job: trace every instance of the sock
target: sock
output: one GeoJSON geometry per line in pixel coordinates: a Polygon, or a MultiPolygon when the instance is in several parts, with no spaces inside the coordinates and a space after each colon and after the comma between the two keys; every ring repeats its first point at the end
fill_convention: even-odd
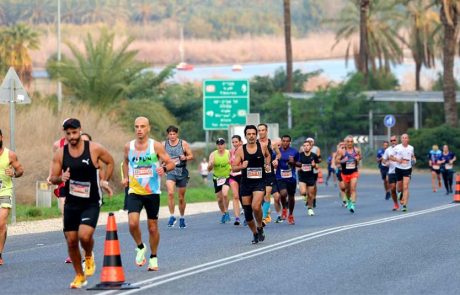
{"type": "Polygon", "coordinates": [[[154,258],[158,256],[156,254],[152,254],[151,253],[150,258],[154,258]]]}
{"type": "Polygon", "coordinates": [[[140,250],[144,249],[144,244],[142,243],[137,246],[140,250]]]}
{"type": "Polygon", "coordinates": [[[262,205],[263,211],[263,216],[264,218],[267,217],[269,209],[270,209],[270,203],[268,202],[264,202],[263,207],[262,205]]]}

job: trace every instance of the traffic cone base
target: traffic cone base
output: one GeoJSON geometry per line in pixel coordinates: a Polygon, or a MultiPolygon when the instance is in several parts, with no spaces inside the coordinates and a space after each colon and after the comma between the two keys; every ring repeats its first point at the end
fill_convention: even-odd
{"type": "Polygon", "coordinates": [[[122,264],[120,247],[118,239],[116,222],[114,214],[110,211],[106,229],[106,237],[104,247],[104,253],[103,266],[101,274],[101,282],[93,287],[86,289],[89,290],[118,290],[135,289],[139,288],[125,282],[125,278],[122,264]]]}

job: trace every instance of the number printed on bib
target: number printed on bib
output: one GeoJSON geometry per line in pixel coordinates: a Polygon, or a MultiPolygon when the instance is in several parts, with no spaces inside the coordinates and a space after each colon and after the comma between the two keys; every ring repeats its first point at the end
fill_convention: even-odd
{"type": "Polygon", "coordinates": [[[285,170],[281,169],[280,174],[281,174],[281,178],[291,178],[292,176],[292,170],[288,169],[290,170],[285,170]]]}
{"type": "Polygon", "coordinates": [[[152,166],[139,166],[133,169],[133,176],[136,178],[149,178],[153,177],[153,171],[152,166]]]}
{"type": "Polygon", "coordinates": [[[310,164],[302,164],[301,169],[301,170],[305,172],[309,172],[312,171],[312,165],[310,164]]]}
{"type": "Polygon", "coordinates": [[[261,179],[262,177],[262,168],[252,168],[248,167],[247,170],[247,178],[250,179],[261,179]]]}
{"type": "Polygon", "coordinates": [[[221,186],[225,184],[226,183],[226,179],[228,178],[222,177],[218,178],[217,178],[216,182],[217,186],[221,186]]]}
{"type": "Polygon", "coordinates": [[[175,157],[170,159],[175,163],[176,166],[180,164],[181,162],[181,161],[179,157],[175,157]]]}
{"type": "Polygon", "coordinates": [[[89,198],[90,196],[90,191],[91,183],[89,182],[85,182],[75,181],[71,179],[69,181],[69,191],[71,195],[78,197],[85,198],[89,198]]]}
{"type": "Polygon", "coordinates": [[[356,164],[354,160],[353,162],[347,162],[346,165],[346,169],[351,170],[356,168],[356,164]]]}

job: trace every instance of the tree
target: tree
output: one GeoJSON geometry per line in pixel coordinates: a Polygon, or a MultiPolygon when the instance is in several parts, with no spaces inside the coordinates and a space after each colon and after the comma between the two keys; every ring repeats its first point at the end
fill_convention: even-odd
{"type": "Polygon", "coordinates": [[[22,81],[28,84],[32,78],[32,59],[30,55],[29,50],[39,49],[39,37],[38,33],[27,26],[23,24],[19,24],[0,31],[0,64],[3,68],[1,69],[2,73],[6,71],[9,66],[14,67],[22,81]]]}
{"type": "Polygon", "coordinates": [[[376,0],[372,1],[366,0],[351,0],[344,9],[339,18],[335,20],[339,25],[336,34],[336,42],[334,46],[340,41],[344,39],[348,41],[348,45],[346,53],[346,62],[350,54],[350,48],[353,47],[356,67],[358,71],[364,74],[367,80],[367,74],[370,70],[374,72],[379,70],[390,71],[390,64],[397,64],[402,62],[403,54],[400,43],[400,38],[398,32],[401,22],[403,18],[397,8],[398,0],[376,0]],[[355,36],[360,35],[358,52],[356,52],[355,36]]]}
{"type": "Polygon", "coordinates": [[[115,33],[110,33],[106,30],[101,30],[99,39],[95,41],[89,33],[84,41],[85,52],[80,51],[77,46],[69,42],[65,42],[74,57],[70,58],[64,55],[60,63],[55,60],[48,61],[47,70],[53,79],[60,79],[69,92],[74,95],[77,99],[88,102],[94,105],[107,106],[124,98],[130,93],[134,92],[132,86],[141,75],[143,70],[147,68],[147,64],[136,60],[137,51],[128,49],[134,38],[127,38],[115,49],[115,33]]]}
{"type": "Polygon", "coordinates": [[[430,68],[434,66],[435,62],[436,42],[436,38],[440,28],[440,22],[439,15],[433,10],[431,1],[427,0],[410,0],[407,4],[407,13],[409,24],[409,40],[403,42],[410,48],[415,64],[415,88],[417,91],[421,91],[420,80],[420,73],[423,66],[430,68]]]}
{"type": "Polygon", "coordinates": [[[456,103],[455,81],[453,68],[454,66],[454,59],[457,46],[458,28],[458,21],[460,10],[460,0],[439,0],[440,4],[440,16],[444,31],[443,54],[443,69],[444,87],[443,92],[444,100],[445,122],[452,127],[457,127],[458,123],[458,117],[456,103]]]}
{"type": "Polygon", "coordinates": [[[293,63],[292,50],[291,29],[291,25],[290,4],[290,0],[283,0],[283,4],[284,26],[285,44],[286,56],[286,92],[293,92],[293,63]]]}

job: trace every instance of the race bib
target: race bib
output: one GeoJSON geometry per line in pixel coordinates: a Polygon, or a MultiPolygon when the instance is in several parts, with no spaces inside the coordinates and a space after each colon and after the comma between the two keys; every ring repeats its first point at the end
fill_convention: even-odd
{"type": "Polygon", "coordinates": [[[346,162],[346,169],[348,170],[352,170],[356,168],[356,164],[354,160],[353,162],[346,162]]]}
{"type": "Polygon", "coordinates": [[[292,176],[292,170],[288,169],[290,170],[284,170],[282,169],[280,170],[281,178],[291,178],[292,176]]]}
{"type": "Polygon", "coordinates": [[[179,157],[175,157],[170,159],[175,163],[176,166],[180,164],[181,162],[181,161],[179,157]]]}
{"type": "Polygon", "coordinates": [[[248,167],[247,170],[247,178],[250,179],[261,179],[262,177],[262,168],[252,168],[248,167]]]}
{"type": "Polygon", "coordinates": [[[302,164],[301,169],[301,170],[305,172],[309,172],[312,171],[312,167],[311,164],[302,164]]]}
{"type": "Polygon", "coordinates": [[[89,198],[90,196],[90,189],[91,183],[89,182],[85,182],[75,181],[71,179],[69,181],[69,191],[71,195],[78,197],[85,198],[89,198]]]}
{"type": "Polygon", "coordinates": [[[217,178],[216,182],[217,186],[221,186],[225,184],[226,183],[226,179],[228,178],[222,177],[218,178],[217,178]]]}
{"type": "Polygon", "coordinates": [[[134,178],[149,178],[153,177],[153,170],[152,166],[140,166],[133,169],[133,174],[134,178]]]}
{"type": "Polygon", "coordinates": [[[453,164],[447,163],[446,162],[445,167],[447,170],[453,169],[453,164]]]}
{"type": "Polygon", "coordinates": [[[440,169],[440,165],[432,165],[432,168],[435,170],[439,170],[440,169]]]}

